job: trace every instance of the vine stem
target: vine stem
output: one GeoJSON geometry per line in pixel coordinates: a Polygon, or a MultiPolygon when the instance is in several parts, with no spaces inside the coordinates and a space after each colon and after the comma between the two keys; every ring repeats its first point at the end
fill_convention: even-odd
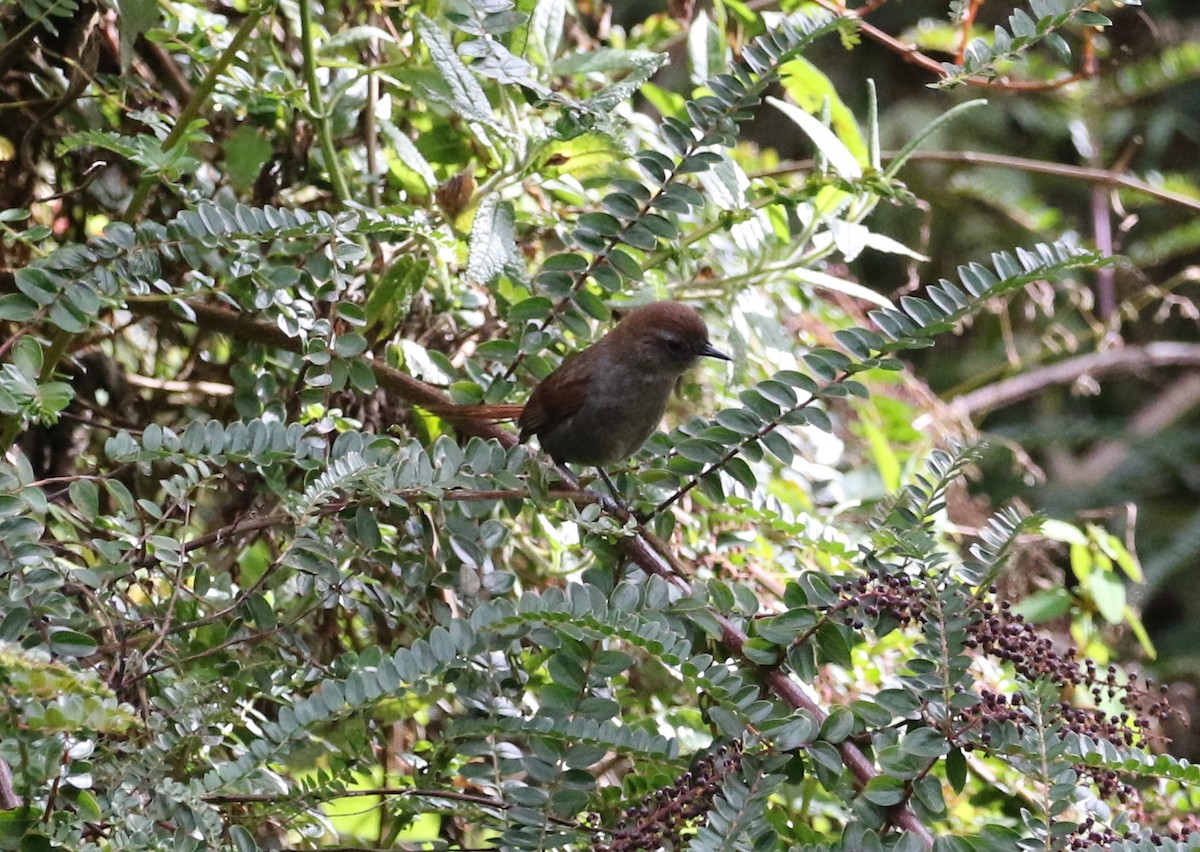
{"type": "Polygon", "coordinates": [[[317,72],[312,17],[312,0],[298,0],[304,73],[308,91],[309,109],[317,127],[321,148],[335,196],[343,204],[350,199],[350,191],[344,174],[341,169],[317,72]]]}
{"type": "MultiPolygon", "coordinates": [[[[265,13],[265,9],[251,9],[229,44],[217,59],[180,113],[171,131],[162,142],[162,149],[165,153],[175,147],[184,137],[188,128],[197,117],[215,89],[219,77],[228,67],[249,38],[265,13]]],[[[143,176],[122,218],[125,222],[129,222],[136,218],[147,200],[153,183],[151,179],[143,176]]]]}

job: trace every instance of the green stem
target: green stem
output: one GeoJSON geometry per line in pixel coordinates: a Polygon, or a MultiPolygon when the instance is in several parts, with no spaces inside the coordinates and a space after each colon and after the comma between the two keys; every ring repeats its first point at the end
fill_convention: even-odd
{"type": "MultiPolygon", "coordinates": [[[[214,90],[220,75],[225,71],[242,48],[265,13],[265,8],[251,10],[227,47],[212,66],[181,112],[172,130],[162,142],[162,151],[169,151],[183,139],[189,126],[196,118],[214,90]]],[[[150,178],[142,178],[122,219],[127,222],[137,217],[149,195],[153,182],[150,178]]]]}
{"type": "Polygon", "coordinates": [[[322,91],[317,75],[312,19],[312,0],[299,0],[299,6],[304,73],[308,90],[309,110],[317,126],[320,145],[334,192],[339,201],[343,204],[351,197],[348,185],[340,166],[338,155],[334,142],[328,114],[324,105],[322,91]]]}

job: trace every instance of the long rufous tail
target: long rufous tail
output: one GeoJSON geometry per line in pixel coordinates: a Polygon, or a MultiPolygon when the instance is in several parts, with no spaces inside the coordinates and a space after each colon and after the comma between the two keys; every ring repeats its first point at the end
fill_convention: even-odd
{"type": "Polygon", "coordinates": [[[487,422],[496,422],[513,421],[519,418],[523,409],[523,405],[513,404],[497,403],[495,404],[426,404],[419,407],[433,414],[450,420],[463,419],[487,422]]]}

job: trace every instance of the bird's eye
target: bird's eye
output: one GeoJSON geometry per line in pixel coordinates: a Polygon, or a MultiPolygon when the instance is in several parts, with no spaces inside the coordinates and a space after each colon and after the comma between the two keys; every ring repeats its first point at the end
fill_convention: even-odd
{"type": "Polygon", "coordinates": [[[684,349],[684,344],[680,339],[672,337],[665,338],[665,344],[668,350],[674,353],[681,353],[684,349]]]}

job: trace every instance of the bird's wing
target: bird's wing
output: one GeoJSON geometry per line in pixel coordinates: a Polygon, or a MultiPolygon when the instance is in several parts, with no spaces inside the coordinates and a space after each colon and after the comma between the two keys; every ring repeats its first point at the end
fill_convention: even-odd
{"type": "Polygon", "coordinates": [[[521,441],[527,440],[530,435],[539,434],[548,426],[560,423],[574,416],[582,407],[585,401],[589,382],[587,369],[578,369],[582,362],[577,358],[564,363],[537,386],[527,402],[518,421],[521,441]]]}

